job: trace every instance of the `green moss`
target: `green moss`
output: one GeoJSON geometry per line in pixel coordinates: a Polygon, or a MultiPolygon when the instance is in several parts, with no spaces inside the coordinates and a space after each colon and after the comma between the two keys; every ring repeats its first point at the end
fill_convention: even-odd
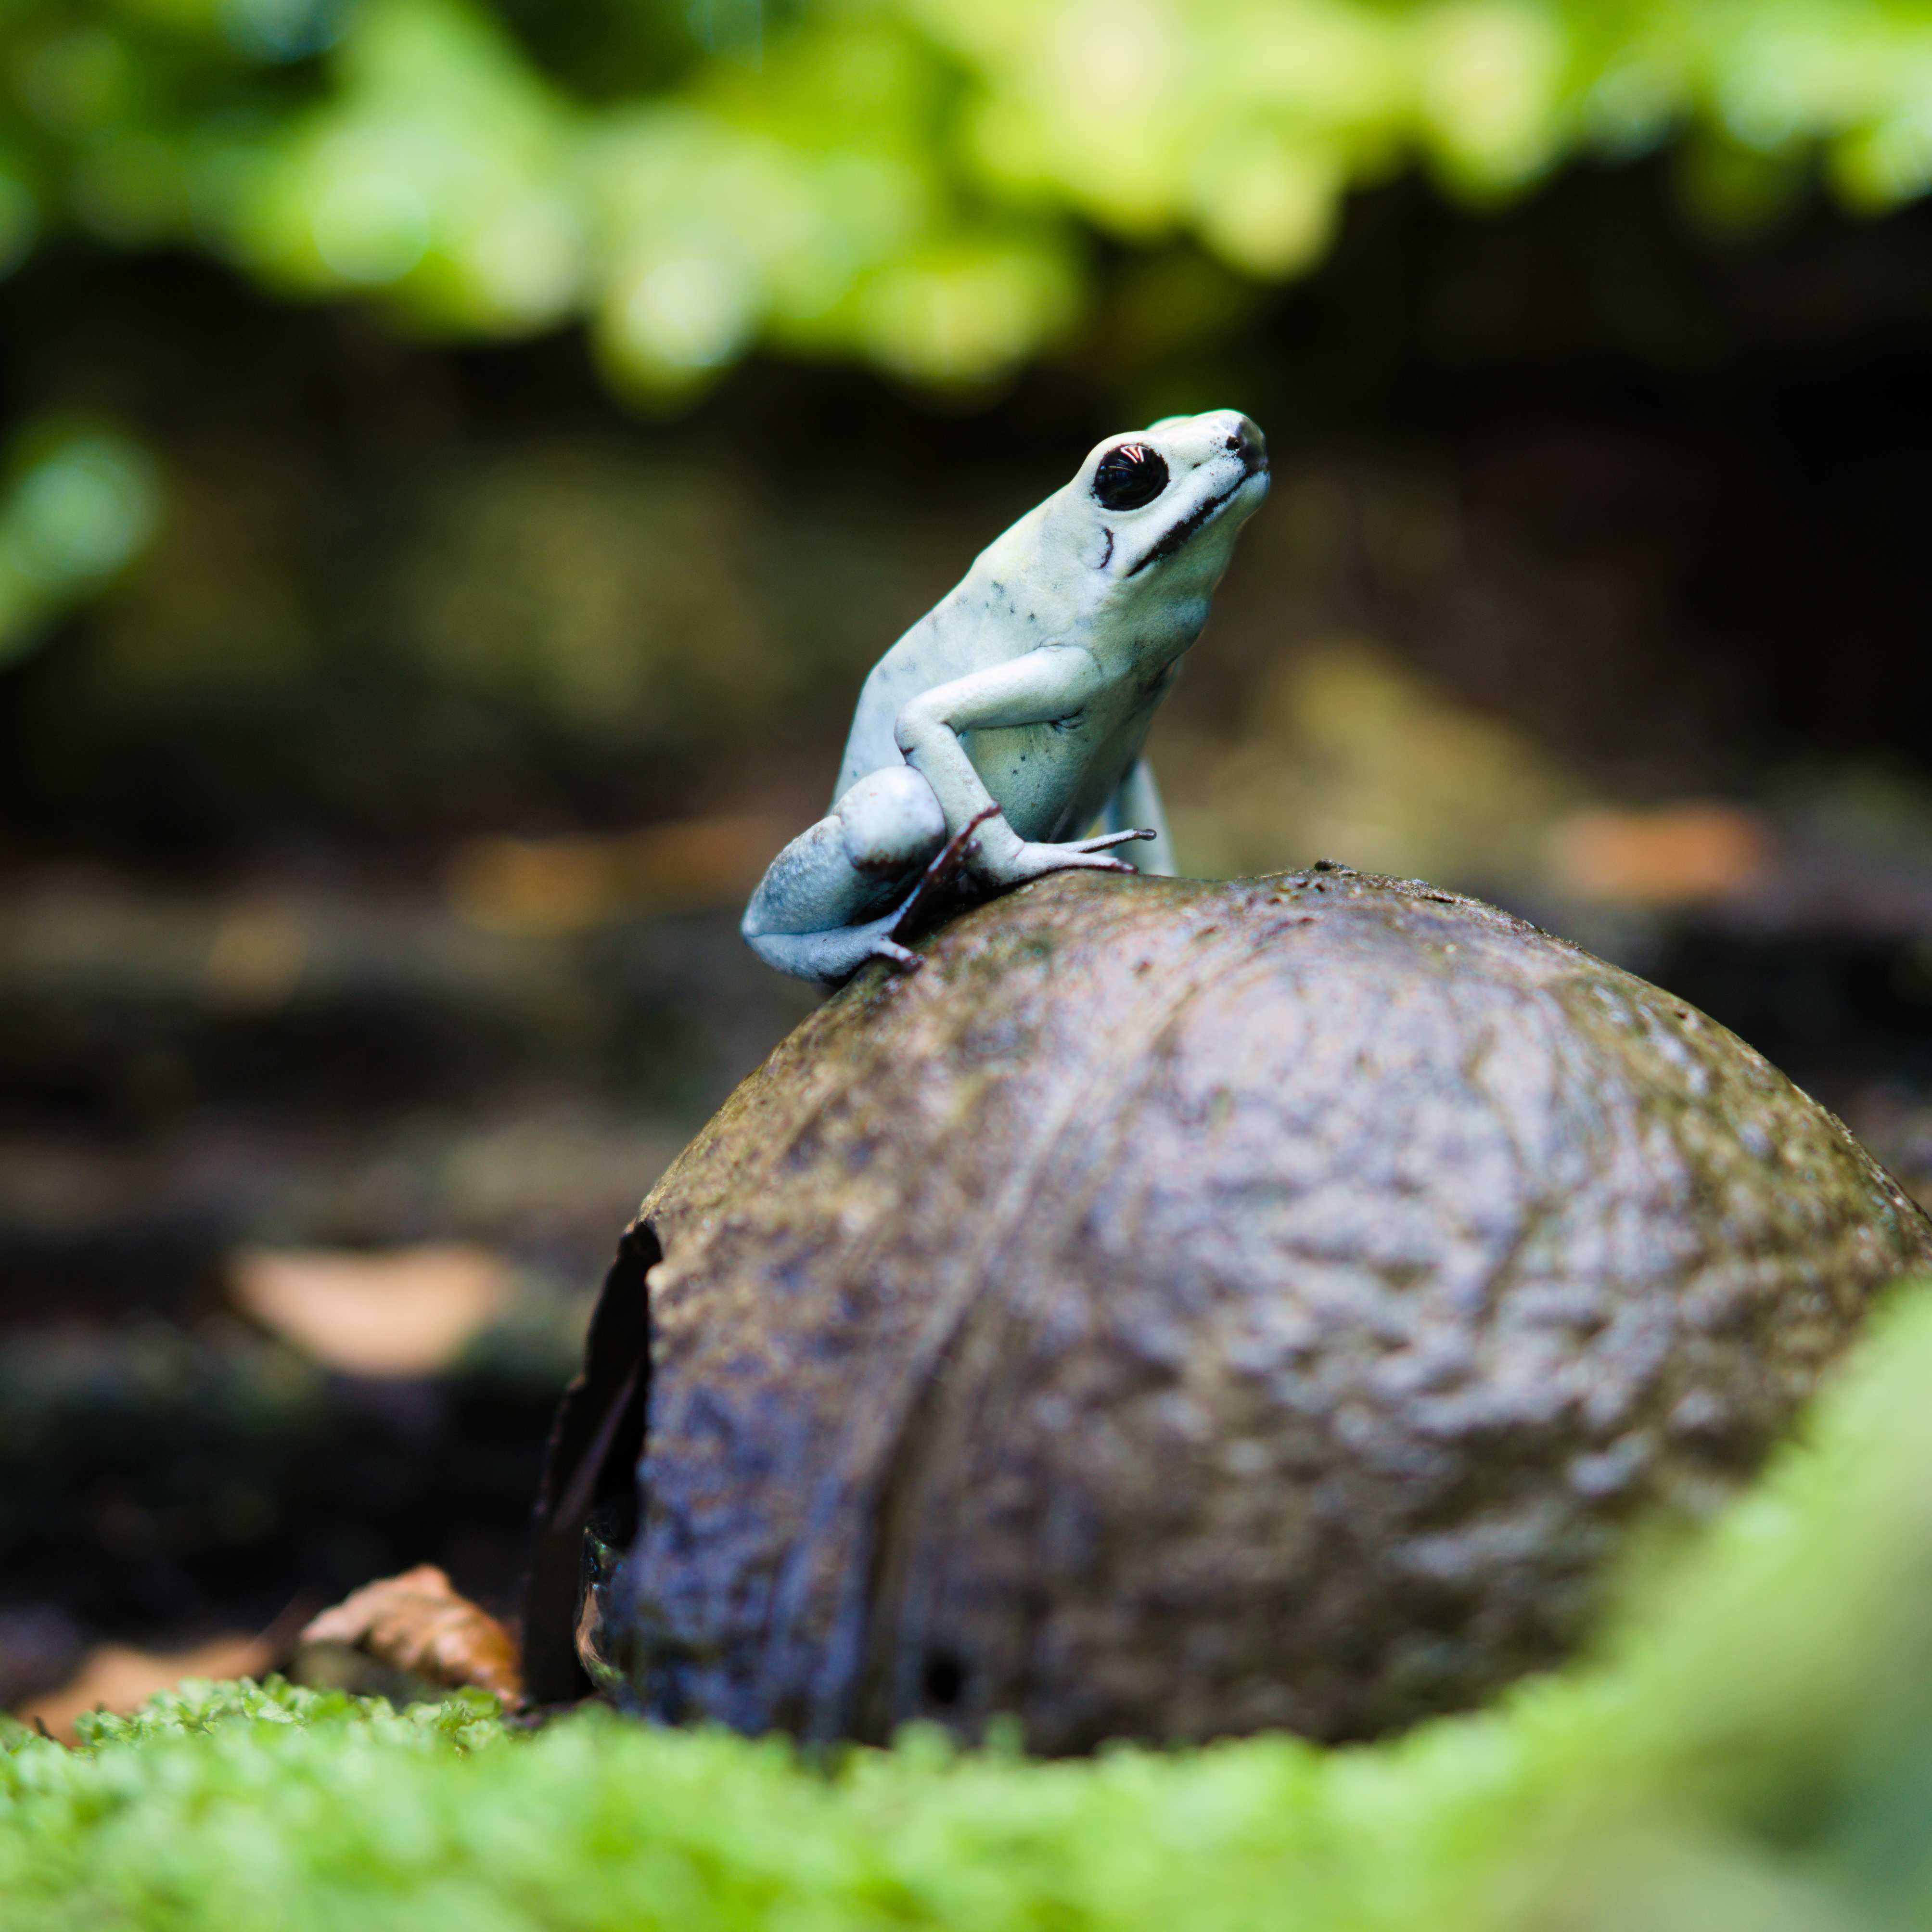
{"type": "Polygon", "coordinates": [[[1012,1744],[962,1755],[929,1732],[814,1766],[778,1742],[654,1730],[590,1709],[528,1736],[506,1730],[485,1699],[411,1709],[268,1685],[190,1684],[127,1719],[96,1718],[72,1753],[11,1728],[0,1735],[0,1925],[13,1932],[86,1927],[492,1932],[512,1928],[882,1927],[1453,1928],[1904,1928],[1932,1916],[1932,1295],[1898,1302],[1815,1416],[1809,1437],[1745,1502],[1639,1589],[1617,1635],[1591,1668],[1524,1686],[1492,1712],[1432,1724],[1387,1745],[1333,1752],[1274,1737],[1171,1754],[1123,1749],[1089,1762],[1030,1762],[1012,1744]]]}

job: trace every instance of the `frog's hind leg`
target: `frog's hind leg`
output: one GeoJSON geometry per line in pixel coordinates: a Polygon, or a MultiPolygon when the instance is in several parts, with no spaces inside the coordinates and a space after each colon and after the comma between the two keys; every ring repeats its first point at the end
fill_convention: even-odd
{"type": "Polygon", "coordinates": [[[906,890],[947,843],[944,818],[928,785],[908,766],[884,767],[859,780],[839,798],[832,813],[792,842],[771,865],[747,908],[741,928],[747,942],[770,964],[797,976],[837,982],[876,956],[904,965],[916,958],[892,937],[903,911],[906,890]]]}
{"type": "Polygon", "coordinates": [[[800,980],[818,980],[826,986],[841,986],[869,960],[890,960],[896,966],[918,966],[920,956],[892,937],[899,914],[887,911],[884,918],[870,920],[862,926],[834,926],[822,933],[746,933],[746,940],[763,962],[800,980]]]}
{"type": "MultiPolygon", "coordinates": [[[[964,826],[946,842],[925,868],[913,891],[892,914],[890,929],[895,938],[901,931],[911,928],[935,899],[947,891],[959,873],[974,833],[980,826],[999,814],[998,805],[989,805],[970,818],[964,826]]],[[[908,953],[908,962],[916,964],[916,957],[908,953]]]]}
{"type": "Polygon", "coordinates": [[[899,915],[892,912],[862,924],[805,934],[745,934],[748,942],[766,963],[793,976],[832,985],[842,984],[873,958],[882,958],[902,967],[916,968],[920,958],[891,937],[899,915]]]}

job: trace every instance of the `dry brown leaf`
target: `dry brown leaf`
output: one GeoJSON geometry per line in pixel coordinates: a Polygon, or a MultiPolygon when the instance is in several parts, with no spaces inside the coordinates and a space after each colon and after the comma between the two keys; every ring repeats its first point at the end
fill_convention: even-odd
{"type": "Polygon", "coordinates": [[[1718,802],[1690,801],[1648,812],[1595,809],[1577,812],[1552,826],[1545,848],[1552,875],[1560,888],[1580,898],[1669,905],[1722,896],[1746,888],[1766,871],[1774,856],[1772,834],[1762,818],[1744,808],[1718,802]]]}
{"type": "Polygon", "coordinates": [[[506,1625],[454,1590],[446,1573],[435,1565],[426,1564],[366,1586],[310,1621],[301,1634],[301,1643],[353,1646],[389,1666],[453,1688],[476,1687],[490,1692],[508,1707],[520,1707],[524,1700],[518,1647],[506,1625]]]}
{"type": "Polygon", "coordinates": [[[242,1310],[325,1365],[374,1377],[428,1374],[447,1366],[467,1341],[502,1310],[512,1290],[509,1267],[501,1257],[473,1244],[428,1244],[380,1252],[246,1248],[236,1252],[230,1262],[232,1298],[242,1310]]]}
{"type": "Polygon", "coordinates": [[[118,1715],[130,1713],[156,1692],[172,1688],[185,1678],[224,1679],[260,1676],[277,1664],[286,1634],[272,1630],[260,1635],[226,1634],[186,1652],[154,1654],[110,1643],[90,1650],[77,1674],[66,1685],[25,1701],[14,1714],[29,1725],[38,1721],[56,1740],[68,1744],[76,1742],[75,1720],[82,1714],[100,1708],[118,1715]]]}

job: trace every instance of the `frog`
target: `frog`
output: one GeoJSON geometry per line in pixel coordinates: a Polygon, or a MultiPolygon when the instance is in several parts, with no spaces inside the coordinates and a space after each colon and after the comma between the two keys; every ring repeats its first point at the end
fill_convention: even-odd
{"type": "Polygon", "coordinates": [[[1067,868],[1172,875],[1175,863],[1165,813],[1142,747],[1153,717],[1202,629],[1240,529],[1267,496],[1270,477],[1265,437],[1244,413],[1221,410],[1166,418],[1096,444],[1072,478],[984,548],[957,586],[893,644],[863,680],[829,812],[777,854],[750,898],[740,930],[758,956],[784,973],[836,986],[874,958],[913,970],[921,957],[904,943],[909,928],[938,898],[980,901],[1067,868]],[[1117,849],[1132,843],[1148,847],[1132,864],[1117,849]]]}

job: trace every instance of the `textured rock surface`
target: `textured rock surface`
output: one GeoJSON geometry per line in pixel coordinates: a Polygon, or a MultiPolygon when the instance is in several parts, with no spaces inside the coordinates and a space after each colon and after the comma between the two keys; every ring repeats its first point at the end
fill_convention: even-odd
{"type": "MultiPolygon", "coordinates": [[[[662,1717],[878,1739],[914,1716],[974,1731],[994,1712],[1017,1712],[1035,1748],[1078,1751],[1114,1734],[1186,1739],[1281,1726],[1328,1739],[1363,1736],[1478,1699],[1574,1645],[1631,1519],[1654,1506],[1702,1511],[1750,1473],[1856,1324],[1872,1290],[1932,1255],[1932,1226],[1837,1123],[1732,1034],[1658,989],[1474,901],[1337,868],[1228,885],[1060,874],[969,914],[938,934],[917,975],[870,970],[803,1024],[737,1092],[654,1191],[614,1274],[548,1485],[554,1546],[568,1550],[590,1495],[628,1492],[646,1267],[652,1360],[641,1526],[606,1595],[605,1642],[635,1703],[662,1717]]],[[[532,1676],[560,1676],[540,1587],[532,1610],[532,1676]]]]}

